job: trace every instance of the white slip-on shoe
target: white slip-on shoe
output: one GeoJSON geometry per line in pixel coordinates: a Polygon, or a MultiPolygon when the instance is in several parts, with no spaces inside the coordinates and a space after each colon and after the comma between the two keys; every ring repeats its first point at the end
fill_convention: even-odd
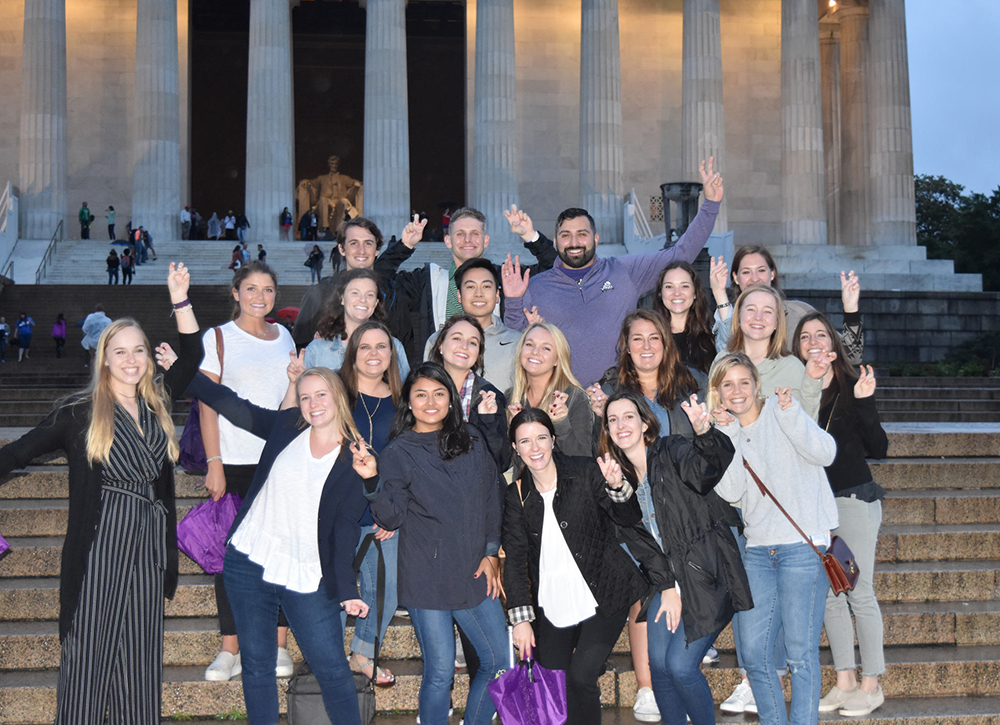
{"type": "Polygon", "coordinates": [[[635,720],[642,722],[658,722],[662,719],[652,689],[648,687],[643,687],[638,690],[633,708],[633,713],[635,720]]]}
{"type": "Polygon", "coordinates": [[[884,703],[884,695],[881,687],[879,686],[875,693],[869,693],[863,690],[859,687],[851,693],[839,711],[839,714],[843,716],[864,716],[869,714],[884,703]]]}
{"type": "Polygon", "coordinates": [[[720,704],[720,709],[725,712],[735,713],[752,712],[756,712],[756,706],[751,688],[747,680],[741,680],[732,693],[724,702],[720,704]],[[748,704],[752,704],[754,710],[748,710],[748,704]]]}
{"type": "Polygon", "coordinates": [[[282,647],[278,647],[277,651],[276,670],[276,677],[281,678],[292,677],[294,669],[294,663],[288,652],[287,648],[282,647]]]}
{"type": "Polygon", "coordinates": [[[860,690],[857,686],[851,690],[842,690],[835,685],[830,689],[826,695],[821,698],[818,709],[819,712],[832,712],[840,709],[848,700],[850,696],[860,690]]]}
{"type": "Polygon", "coordinates": [[[225,651],[221,651],[210,666],[205,670],[205,680],[210,681],[227,681],[236,676],[241,674],[242,670],[240,653],[235,654],[225,651]]]}

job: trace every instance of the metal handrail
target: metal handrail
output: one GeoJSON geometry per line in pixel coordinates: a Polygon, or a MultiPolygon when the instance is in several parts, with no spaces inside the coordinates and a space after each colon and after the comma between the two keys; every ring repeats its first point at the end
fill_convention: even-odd
{"type": "Polygon", "coordinates": [[[0,219],[0,234],[6,231],[8,217],[9,213],[12,209],[12,200],[11,196],[12,192],[12,183],[8,181],[0,198],[0,214],[2,214],[2,219],[0,219]]]}
{"type": "Polygon", "coordinates": [[[57,243],[62,240],[62,236],[64,220],[60,220],[52,236],[37,270],[35,277],[35,284],[40,284],[42,280],[47,272],[47,267],[51,262],[54,255],[57,243]]]}
{"type": "Polygon", "coordinates": [[[650,227],[640,204],[639,204],[633,188],[630,194],[630,203],[633,205],[634,215],[635,235],[637,239],[649,239],[653,236],[650,227]]]}

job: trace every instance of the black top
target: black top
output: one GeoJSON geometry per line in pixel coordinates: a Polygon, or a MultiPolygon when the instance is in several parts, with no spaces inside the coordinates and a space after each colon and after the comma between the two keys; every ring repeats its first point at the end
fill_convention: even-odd
{"type": "MultiPolygon", "coordinates": [[[[69,466],[69,503],[67,532],[62,551],[60,590],[60,641],[67,635],[78,603],[89,553],[100,518],[101,485],[104,475],[104,466],[98,462],[91,466],[86,456],[86,440],[92,409],[91,403],[78,394],[59,405],[40,425],[0,450],[0,476],[27,465],[36,457],[57,450],[65,451],[69,466]]],[[[157,500],[163,502],[167,510],[167,567],[164,577],[164,593],[167,598],[172,598],[176,588],[178,571],[178,554],[176,542],[176,517],[173,475],[174,463],[165,458],[153,485],[157,500]]],[[[179,335],[179,353],[177,361],[162,377],[168,397],[173,400],[181,397],[204,356],[201,332],[179,335]]]]}
{"type": "Polygon", "coordinates": [[[677,333],[672,333],[673,341],[679,352],[684,365],[697,370],[704,374],[707,374],[717,354],[713,337],[709,334],[694,337],[687,330],[677,333]]]}
{"type": "Polygon", "coordinates": [[[837,450],[833,463],[825,469],[835,497],[847,497],[853,495],[864,501],[871,502],[884,498],[885,490],[874,482],[865,458],[881,459],[887,455],[888,439],[879,418],[874,395],[859,399],[854,397],[853,385],[844,390],[834,392],[830,402],[820,409],[818,423],[836,440],[837,450]]]}

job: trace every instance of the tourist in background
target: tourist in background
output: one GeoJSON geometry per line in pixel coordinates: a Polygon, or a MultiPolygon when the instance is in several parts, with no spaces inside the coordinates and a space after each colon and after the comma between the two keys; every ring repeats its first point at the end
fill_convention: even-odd
{"type": "Polygon", "coordinates": [[[109,205],[106,212],[106,215],[108,227],[109,238],[112,242],[116,241],[115,226],[115,210],[113,206],[109,205]]]}
{"type": "MultiPolygon", "coordinates": [[[[230,293],[234,301],[233,320],[205,333],[203,341],[205,352],[200,369],[213,382],[220,382],[254,405],[276,411],[286,394],[287,382],[285,373],[291,353],[296,349],[285,326],[266,322],[277,296],[277,280],[272,268],[253,260],[238,270],[233,278],[230,293]],[[221,335],[222,349],[217,345],[217,335],[221,335]]],[[[251,487],[265,441],[219,416],[209,406],[200,406],[201,433],[208,463],[205,487],[216,501],[229,491],[245,499],[251,487]]],[[[222,573],[215,576],[216,600],[222,638],[222,650],[205,672],[206,680],[225,681],[240,673],[242,667],[236,628],[222,573]]],[[[287,651],[287,623],[283,622],[278,630],[277,675],[285,677],[292,675],[292,661],[287,651]]]]}
{"type": "Polygon", "coordinates": [[[238,238],[241,243],[246,243],[246,230],[251,226],[249,221],[244,212],[241,213],[235,217],[235,222],[238,238]]]}
{"type": "Polygon", "coordinates": [[[831,534],[841,537],[857,559],[860,574],[854,589],[841,595],[828,594],[824,620],[838,681],[820,701],[819,712],[839,711],[844,716],[863,716],[880,707],[884,700],[878,677],[885,672],[882,617],[873,586],[873,575],[876,562],[875,551],[882,518],[882,501],[886,492],[873,478],[865,458],[885,459],[888,448],[888,438],[880,422],[874,396],[876,382],[871,366],[862,366],[858,375],[850,367],[841,341],[829,319],[820,312],[811,312],[802,318],[795,332],[796,354],[804,361],[822,352],[833,352],[836,356],[824,377],[818,424],[833,437],[837,445],[836,458],[825,470],[835,498],[840,524],[831,534]],[[858,685],[854,652],[855,630],[851,617],[856,621],[862,679],[858,685]]]}
{"type": "Polygon", "coordinates": [[[101,335],[106,327],[110,325],[112,321],[105,313],[102,305],[99,302],[95,307],[94,312],[90,313],[84,320],[82,327],[83,337],[81,341],[82,347],[89,352],[89,360],[92,364],[95,356],[101,335]]]}
{"type": "Polygon", "coordinates": [[[233,211],[230,209],[222,221],[223,230],[224,228],[225,239],[229,241],[237,241],[236,226],[236,217],[233,211]]]}
{"type": "Polygon", "coordinates": [[[192,222],[192,214],[190,206],[186,206],[180,211],[181,231],[181,240],[187,240],[191,238],[192,222]]]}
{"type": "Polygon", "coordinates": [[[293,221],[292,215],[287,206],[285,206],[279,216],[279,226],[281,238],[282,241],[289,241],[289,234],[293,221]]]}
{"type": "Polygon", "coordinates": [[[106,259],[106,270],[108,274],[108,286],[113,284],[117,285],[119,281],[119,276],[120,260],[116,251],[113,248],[106,259]]]}
{"type": "Polygon", "coordinates": [[[216,212],[213,212],[207,223],[207,235],[210,240],[218,240],[221,234],[221,223],[216,212]]]}
{"type": "Polygon", "coordinates": [[[262,244],[257,244],[257,260],[263,263],[267,263],[266,262],[267,253],[262,244]]]}
{"type": "Polygon", "coordinates": [[[131,285],[135,267],[134,252],[130,247],[126,247],[123,252],[119,260],[123,285],[131,285]]]}
{"type": "Polygon", "coordinates": [[[15,330],[18,346],[18,363],[25,359],[30,358],[29,352],[32,339],[33,328],[35,324],[34,320],[23,311],[19,313],[19,317],[15,324],[15,330]]]}
{"type": "MultiPolygon", "coordinates": [[[[162,378],[156,374],[153,349],[138,323],[127,317],[114,322],[101,334],[88,388],[60,403],[44,422],[0,451],[0,477],[25,466],[46,453],[62,449],[69,463],[69,506],[60,577],[59,637],[61,646],[55,722],[61,725],[99,725],[105,722],[159,723],[161,715],[164,599],[174,596],[178,578],[174,470],[179,451],[175,427],[169,411],[171,402],[182,396],[195,372],[202,353],[197,321],[188,297],[189,273],[183,264],[170,264],[167,282],[180,339],[179,357],[162,378]]],[[[160,345],[155,351],[157,358],[173,351],[160,345]]]]}
{"type": "Polygon", "coordinates": [[[94,220],[94,216],[88,206],[88,202],[84,201],[80,210],[79,209],[78,218],[81,229],[81,240],[88,240],[90,237],[90,226],[94,220]]]}
{"type": "Polygon", "coordinates": [[[662,314],[669,324],[674,343],[680,353],[682,362],[706,375],[717,352],[711,326],[707,295],[700,277],[689,262],[675,261],[665,267],[657,282],[658,295],[654,299],[653,308],[662,314]]]}
{"type": "Polygon", "coordinates": [[[4,316],[0,315],[0,363],[5,363],[5,358],[8,338],[10,334],[10,328],[4,316]]]}
{"type": "Polygon", "coordinates": [[[56,350],[56,357],[61,359],[61,353],[66,341],[66,323],[64,313],[58,313],[57,319],[54,324],[51,335],[54,341],[56,350]]]}
{"type": "Polygon", "coordinates": [[[310,284],[316,284],[322,279],[322,271],[324,259],[324,254],[318,245],[313,245],[306,261],[306,266],[310,268],[310,284]]]}

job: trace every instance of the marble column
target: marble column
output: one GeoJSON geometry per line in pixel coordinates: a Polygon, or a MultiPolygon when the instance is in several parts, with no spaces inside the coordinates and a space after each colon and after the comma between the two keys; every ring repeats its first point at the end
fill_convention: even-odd
{"type": "Polygon", "coordinates": [[[827,239],[825,185],[825,170],[818,17],[816,0],[783,0],[781,35],[782,125],[782,244],[825,244],[827,239]]]}
{"type": "Polygon", "coordinates": [[[410,186],[405,11],[404,0],[367,0],[365,68],[364,145],[363,174],[365,215],[377,224],[386,238],[400,233],[407,222],[410,210],[410,186]]]}
{"type": "Polygon", "coordinates": [[[871,241],[873,245],[916,244],[915,198],[907,48],[904,0],[869,0],[869,62],[870,102],[869,117],[871,130],[870,147],[869,195],[871,219],[871,241]]]}
{"type": "Polygon", "coordinates": [[[623,162],[621,88],[618,14],[618,0],[582,0],[581,61],[580,180],[582,204],[594,218],[603,243],[621,243],[623,238],[623,162]]]}
{"type": "MultiPolygon", "coordinates": [[[[700,182],[698,168],[701,161],[714,157],[716,170],[725,172],[725,134],[719,0],[683,0],[682,88],[682,166],[684,177],[700,182]]],[[[726,204],[724,198],[713,232],[722,233],[728,231],[726,204]]]]}
{"type": "Polygon", "coordinates": [[[822,74],[823,124],[826,196],[827,242],[831,245],[841,244],[839,237],[841,152],[840,143],[840,120],[839,41],[832,28],[827,27],[821,32],[820,47],[822,74]]]}
{"type": "MultiPolygon", "coordinates": [[[[19,164],[19,203],[21,222],[21,237],[28,239],[50,239],[60,221],[67,221],[67,156],[66,133],[67,108],[66,25],[65,0],[25,0],[24,9],[19,164]]],[[[79,234],[79,227],[68,228],[64,227],[64,233],[79,234]]]]}
{"type": "Polygon", "coordinates": [[[279,215],[285,206],[294,214],[294,118],[291,19],[292,6],[298,0],[251,0],[250,15],[246,162],[245,213],[251,225],[247,233],[247,240],[257,242],[276,242],[279,238],[279,215]]]}
{"type": "Polygon", "coordinates": [[[176,0],[138,0],[137,9],[134,103],[135,115],[135,140],[133,161],[132,227],[143,226],[157,241],[179,239],[180,183],[178,36],[176,0]]]}
{"type": "Polygon", "coordinates": [[[486,216],[491,240],[491,254],[499,260],[506,254],[523,252],[523,247],[509,232],[502,212],[518,201],[516,113],[516,81],[513,0],[476,0],[474,165],[471,204],[486,216]]]}
{"type": "Polygon", "coordinates": [[[868,195],[868,122],[866,88],[867,54],[867,9],[858,7],[841,7],[837,13],[840,23],[840,100],[841,126],[841,195],[840,240],[843,245],[864,246],[870,243],[868,195]]]}

